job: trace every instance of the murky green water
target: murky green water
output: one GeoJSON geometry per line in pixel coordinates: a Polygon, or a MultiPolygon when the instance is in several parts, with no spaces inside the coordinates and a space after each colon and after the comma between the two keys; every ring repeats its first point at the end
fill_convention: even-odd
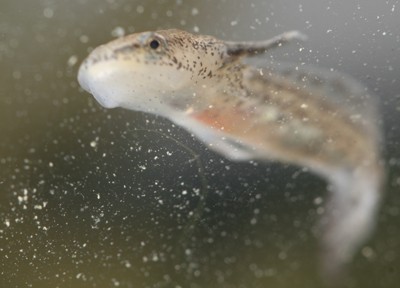
{"type": "Polygon", "coordinates": [[[381,98],[385,127],[385,151],[389,172],[387,193],[376,232],[350,267],[346,287],[397,287],[400,280],[400,246],[399,197],[400,175],[399,121],[400,7],[398,1],[349,1],[339,4],[328,1],[252,1],[110,1],[81,0],[0,1],[0,287],[321,287],[318,271],[318,243],[314,232],[318,211],[315,199],[324,196],[325,184],[316,177],[293,167],[264,163],[232,163],[207,150],[187,133],[163,119],[124,110],[103,110],[90,96],[79,89],[76,80],[77,67],[89,49],[109,40],[123,28],[126,33],[174,27],[210,34],[226,39],[265,39],[286,30],[299,29],[310,36],[303,52],[294,47],[274,52],[273,58],[291,62],[299,61],[344,71],[365,83],[381,98]]]}

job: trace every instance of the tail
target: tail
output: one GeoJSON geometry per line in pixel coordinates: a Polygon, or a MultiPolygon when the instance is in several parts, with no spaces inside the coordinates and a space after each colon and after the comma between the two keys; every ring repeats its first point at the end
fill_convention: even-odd
{"type": "Polygon", "coordinates": [[[323,272],[328,277],[324,277],[329,281],[337,281],[342,275],[345,264],[351,261],[355,253],[369,235],[373,229],[375,224],[375,218],[381,198],[381,194],[383,179],[383,166],[379,163],[375,163],[366,167],[360,167],[350,170],[346,169],[330,175],[331,183],[331,197],[326,207],[326,213],[321,222],[323,234],[323,253],[322,257],[323,265],[323,272]]]}

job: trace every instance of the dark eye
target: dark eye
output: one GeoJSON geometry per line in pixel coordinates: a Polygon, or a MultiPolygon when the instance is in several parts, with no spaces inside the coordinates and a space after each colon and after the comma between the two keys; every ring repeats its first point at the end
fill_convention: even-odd
{"type": "Polygon", "coordinates": [[[157,49],[160,45],[159,41],[157,40],[152,40],[149,45],[151,45],[149,46],[153,49],[157,49]]]}

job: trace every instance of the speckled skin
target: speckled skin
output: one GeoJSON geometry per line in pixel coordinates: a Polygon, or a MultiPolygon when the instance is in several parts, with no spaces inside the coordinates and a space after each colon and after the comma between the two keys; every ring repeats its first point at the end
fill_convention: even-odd
{"type": "Polygon", "coordinates": [[[308,167],[328,180],[331,184],[333,192],[325,220],[323,239],[325,271],[332,276],[340,270],[343,264],[349,260],[358,246],[365,238],[372,226],[376,208],[379,202],[383,174],[379,154],[379,131],[370,97],[360,85],[340,74],[308,68],[288,69],[271,67],[262,69],[244,64],[243,57],[263,54],[271,48],[280,46],[292,39],[303,38],[296,32],[288,32],[270,40],[259,42],[226,42],[210,36],[192,34],[179,30],[164,30],[155,32],[145,32],[126,36],[95,49],[82,65],[79,72],[79,80],[84,89],[90,92],[106,107],[120,107],[148,112],[163,116],[193,132],[211,148],[232,159],[271,159],[308,167]]]}

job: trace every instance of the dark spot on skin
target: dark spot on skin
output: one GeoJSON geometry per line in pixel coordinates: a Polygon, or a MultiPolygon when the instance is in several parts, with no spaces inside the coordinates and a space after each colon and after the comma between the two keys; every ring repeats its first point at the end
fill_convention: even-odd
{"type": "Polygon", "coordinates": [[[242,106],[243,106],[244,102],[243,100],[238,100],[235,105],[236,108],[238,108],[242,106]]]}
{"type": "Polygon", "coordinates": [[[269,103],[271,100],[271,95],[267,93],[265,93],[264,95],[263,93],[262,99],[262,103],[269,103]]]}
{"type": "Polygon", "coordinates": [[[91,61],[90,65],[96,64],[99,60],[97,59],[99,58],[95,58],[91,59],[90,63],[91,61]]]}
{"type": "Polygon", "coordinates": [[[285,90],[285,86],[283,84],[279,83],[274,83],[273,85],[275,90],[278,91],[283,91],[285,90]]]}
{"type": "Polygon", "coordinates": [[[201,68],[198,72],[198,76],[201,76],[199,75],[203,76],[207,73],[208,69],[207,71],[207,67],[205,67],[201,68]]]}
{"type": "Polygon", "coordinates": [[[196,41],[192,43],[192,47],[196,50],[198,50],[199,46],[199,43],[196,41]]]}

